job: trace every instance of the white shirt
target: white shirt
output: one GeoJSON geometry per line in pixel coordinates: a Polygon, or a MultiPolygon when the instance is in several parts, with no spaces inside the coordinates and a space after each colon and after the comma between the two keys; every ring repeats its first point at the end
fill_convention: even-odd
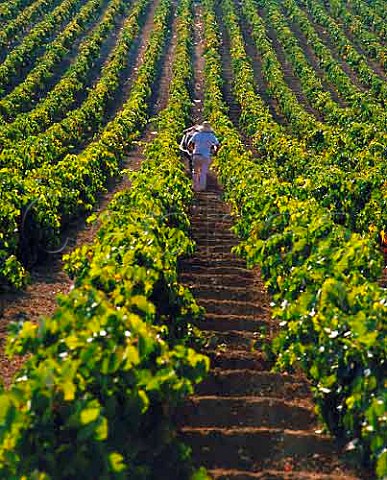
{"type": "Polygon", "coordinates": [[[215,145],[219,145],[219,141],[215,135],[212,131],[199,131],[193,135],[189,143],[194,145],[194,149],[193,154],[201,155],[206,158],[211,158],[211,147],[215,145]]]}

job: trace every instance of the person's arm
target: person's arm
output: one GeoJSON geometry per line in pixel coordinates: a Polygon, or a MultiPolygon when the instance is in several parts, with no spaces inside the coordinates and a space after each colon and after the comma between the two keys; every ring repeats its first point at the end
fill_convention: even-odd
{"type": "Polygon", "coordinates": [[[197,138],[197,133],[195,133],[190,139],[187,145],[187,148],[189,152],[192,152],[195,146],[196,136],[197,138]]]}
{"type": "Polygon", "coordinates": [[[215,135],[213,133],[213,137],[212,141],[213,141],[211,148],[211,153],[214,155],[216,155],[218,151],[220,145],[219,141],[215,135]]]}
{"type": "Polygon", "coordinates": [[[187,150],[186,147],[187,149],[186,142],[186,134],[184,134],[179,145],[179,149],[184,152],[188,151],[187,150]]]}

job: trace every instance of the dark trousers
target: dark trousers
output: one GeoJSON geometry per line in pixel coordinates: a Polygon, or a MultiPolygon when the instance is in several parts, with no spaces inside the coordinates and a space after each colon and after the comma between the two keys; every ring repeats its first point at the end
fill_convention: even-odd
{"type": "Polygon", "coordinates": [[[193,156],[190,154],[186,152],[182,152],[185,160],[188,161],[189,171],[190,176],[192,179],[193,173],[193,156]]]}

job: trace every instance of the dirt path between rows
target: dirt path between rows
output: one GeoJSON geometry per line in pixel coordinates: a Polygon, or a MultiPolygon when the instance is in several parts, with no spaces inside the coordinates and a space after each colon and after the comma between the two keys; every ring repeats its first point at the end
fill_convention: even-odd
{"type": "MultiPolygon", "coordinates": [[[[176,414],[180,438],[192,448],[194,466],[205,466],[215,480],[230,480],[265,479],[269,480],[338,479],[354,480],[361,478],[342,465],[332,438],[319,432],[308,382],[302,375],[271,372],[272,362],[264,352],[277,329],[276,321],[271,318],[270,300],[258,270],[247,270],[245,262],[230,251],[239,241],[231,230],[233,222],[229,207],[222,199],[222,188],[211,175],[207,190],[196,194],[190,214],[192,236],[197,246],[194,256],[181,262],[180,280],[191,289],[197,301],[206,311],[204,318],[197,323],[206,341],[202,351],[211,358],[210,376],[198,386],[195,393],[176,414]]],[[[199,69],[195,69],[196,76],[195,85],[203,84],[199,69]]],[[[202,101],[204,92],[195,91],[195,97],[202,101]]],[[[196,106],[193,115],[197,118],[200,113],[196,106]]],[[[226,92],[232,92],[229,85],[226,92]]]]}
{"type": "MultiPolygon", "coordinates": [[[[89,73],[86,88],[80,92],[77,93],[76,100],[72,106],[71,110],[78,108],[86,98],[88,94],[88,89],[93,87],[100,79],[103,67],[109,62],[113,49],[117,42],[121,30],[122,30],[125,19],[127,15],[120,12],[115,18],[115,24],[112,30],[105,40],[103,40],[98,56],[93,60],[94,64],[92,69],[89,73]]],[[[49,87],[52,88],[61,80],[64,71],[66,71],[71,68],[72,64],[76,61],[80,46],[86,37],[86,36],[77,44],[73,48],[71,53],[64,59],[62,64],[58,68],[57,74],[55,75],[50,83],[49,87]]],[[[98,20],[89,31],[87,35],[89,38],[95,29],[98,27],[108,6],[107,6],[98,20]]],[[[60,121],[61,118],[57,117],[56,121],[60,121]]],[[[131,12],[129,8],[127,12],[131,12]]]]}
{"type": "MultiPolygon", "coordinates": [[[[70,18],[64,20],[59,24],[57,24],[49,34],[45,38],[40,40],[38,46],[32,50],[30,48],[23,55],[23,62],[19,65],[15,71],[13,66],[14,75],[9,77],[9,81],[3,86],[4,92],[3,97],[9,94],[20,82],[24,81],[29,74],[40,61],[45,54],[50,48],[52,43],[61,35],[73,18],[77,15],[87,2],[87,0],[81,0],[80,2],[75,8],[70,18]]],[[[22,35],[20,44],[8,52],[14,54],[15,49],[18,49],[26,37],[22,35]]],[[[39,28],[39,24],[36,24],[34,28],[39,28]]],[[[9,54],[3,59],[6,61],[9,54]]],[[[62,5],[58,4],[56,8],[58,8],[62,5]]],[[[52,14],[55,10],[54,8],[50,14],[52,14]]],[[[43,22],[44,18],[40,21],[43,22]]]]}
{"type": "MultiPolygon", "coordinates": [[[[4,347],[10,322],[27,320],[36,321],[43,316],[51,316],[56,307],[56,295],[68,293],[73,283],[63,271],[62,255],[76,248],[93,241],[98,229],[98,222],[90,225],[85,223],[85,218],[79,218],[66,233],[67,239],[66,248],[60,253],[51,255],[39,264],[35,265],[31,272],[31,283],[24,291],[4,293],[0,294],[0,377],[5,385],[9,385],[13,376],[23,362],[22,358],[15,357],[10,360],[4,353],[4,347]]],[[[154,84],[158,88],[154,92],[151,100],[150,114],[155,115],[165,104],[169,88],[170,71],[175,45],[175,22],[173,22],[162,60],[158,76],[154,84]]],[[[135,147],[128,155],[122,168],[138,169],[143,159],[143,144],[152,138],[152,124],[150,124],[135,147]]],[[[116,193],[130,187],[130,183],[126,176],[111,183],[109,187],[109,192],[101,196],[99,203],[95,210],[97,214],[105,210],[116,193]]],[[[143,27],[141,44],[138,49],[138,58],[136,68],[140,65],[142,54],[153,25],[153,15],[149,14],[143,27]]],[[[170,17],[173,18],[173,11],[170,17]]]]}
{"type": "MultiPolygon", "coordinates": [[[[40,8],[36,8],[37,0],[31,0],[30,5],[20,9],[17,15],[11,20],[4,23],[0,22],[0,29],[2,30],[9,26],[12,21],[13,27],[13,31],[17,30],[17,34],[12,38],[10,38],[5,48],[0,49],[0,63],[2,63],[12,50],[18,47],[23,40],[37,24],[41,22],[44,17],[49,14],[59,5],[59,1],[54,0],[50,3],[46,2],[44,9],[40,8]],[[27,9],[30,16],[31,11],[34,11],[33,15],[29,17],[28,23],[24,23],[26,16],[27,9]],[[14,27],[17,22],[17,28],[14,27]]],[[[2,2],[6,4],[6,1],[2,2]]]]}
{"type": "Polygon", "coordinates": [[[276,330],[276,325],[270,314],[270,301],[258,271],[247,270],[245,262],[231,254],[231,248],[239,242],[230,230],[233,223],[228,207],[221,199],[221,188],[213,180],[208,190],[197,195],[191,213],[192,234],[197,243],[196,255],[184,262],[180,277],[184,284],[191,288],[199,304],[206,309],[205,319],[198,324],[207,342],[202,352],[210,356],[212,366],[209,378],[198,387],[194,396],[179,410],[177,418],[182,439],[192,447],[194,464],[207,467],[214,479],[246,479],[250,478],[281,479],[357,479],[339,461],[332,438],[316,432],[319,428],[315,417],[308,383],[302,375],[271,373],[272,364],[265,355],[265,348],[276,330]]]}

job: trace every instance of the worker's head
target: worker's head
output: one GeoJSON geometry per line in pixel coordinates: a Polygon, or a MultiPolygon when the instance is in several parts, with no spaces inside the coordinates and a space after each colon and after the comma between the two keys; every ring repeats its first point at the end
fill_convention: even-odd
{"type": "Polygon", "coordinates": [[[207,132],[211,132],[213,131],[211,126],[209,122],[208,121],[204,121],[202,124],[201,129],[201,131],[207,132]]]}

